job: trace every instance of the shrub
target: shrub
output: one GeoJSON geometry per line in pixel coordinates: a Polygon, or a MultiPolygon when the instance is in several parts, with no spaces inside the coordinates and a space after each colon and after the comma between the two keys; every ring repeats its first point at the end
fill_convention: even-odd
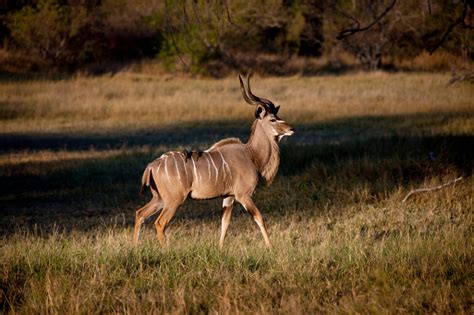
{"type": "Polygon", "coordinates": [[[196,73],[219,74],[216,69],[222,70],[243,67],[236,56],[243,54],[253,54],[256,60],[262,54],[275,54],[287,58],[296,54],[313,55],[319,55],[318,29],[311,29],[320,26],[318,18],[319,10],[308,10],[311,6],[305,5],[300,1],[291,1],[269,0],[249,5],[246,0],[228,2],[189,1],[177,2],[169,2],[163,12],[159,12],[155,17],[156,23],[163,27],[166,43],[158,56],[164,61],[166,66],[174,70],[179,62],[189,71],[196,73]],[[303,42],[305,51],[300,50],[303,42]]]}
{"type": "Polygon", "coordinates": [[[24,7],[9,16],[8,25],[14,45],[24,51],[28,51],[31,56],[42,59],[47,66],[70,67],[94,63],[110,63],[116,61],[125,61],[139,58],[156,56],[161,46],[162,37],[160,29],[150,23],[149,16],[161,7],[160,1],[155,1],[152,5],[142,0],[128,1],[116,1],[106,0],[93,4],[87,3],[78,5],[64,4],[57,0],[39,0],[38,4],[24,7]]]}
{"type": "Polygon", "coordinates": [[[472,67],[472,63],[465,60],[461,57],[445,51],[440,50],[432,55],[425,51],[415,57],[411,59],[402,59],[396,62],[396,66],[400,68],[419,70],[426,71],[448,71],[452,69],[468,68],[472,67]]]}
{"type": "Polygon", "coordinates": [[[26,6],[9,17],[9,27],[11,31],[11,36],[15,44],[25,50],[40,57],[49,64],[62,64],[75,62],[86,52],[82,49],[87,49],[88,45],[87,40],[77,43],[77,39],[79,38],[82,31],[90,24],[90,20],[84,8],[80,6],[61,6],[54,0],[40,0],[36,6],[26,6]]]}

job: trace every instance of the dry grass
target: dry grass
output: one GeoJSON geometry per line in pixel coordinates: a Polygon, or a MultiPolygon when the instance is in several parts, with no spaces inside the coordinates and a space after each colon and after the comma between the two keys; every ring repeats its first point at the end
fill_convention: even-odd
{"type": "Polygon", "coordinates": [[[410,69],[416,71],[449,71],[453,68],[457,69],[469,67],[472,68],[473,64],[470,60],[467,60],[461,56],[457,56],[448,52],[440,50],[431,55],[425,51],[421,53],[414,58],[410,59],[406,59],[396,60],[394,63],[397,68],[406,69],[410,69]]]}
{"type": "MultiPolygon", "coordinates": [[[[54,82],[43,81],[4,83],[0,92],[0,116],[2,120],[1,133],[58,133],[84,131],[89,132],[104,132],[114,130],[136,130],[153,129],[187,123],[230,122],[252,119],[253,113],[241,99],[240,91],[236,77],[219,80],[160,77],[130,73],[93,78],[82,77],[54,82]]],[[[444,112],[460,112],[472,109],[473,90],[468,84],[448,88],[445,84],[449,79],[449,75],[437,74],[388,74],[380,72],[369,74],[355,74],[344,76],[270,78],[255,78],[253,86],[257,95],[270,95],[276,103],[283,105],[282,114],[287,120],[302,123],[314,123],[360,116],[386,116],[444,112]]]]}
{"type": "Polygon", "coordinates": [[[296,126],[297,133],[282,144],[282,165],[273,186],[259,187],[254,199],[267,218],[274,250],[266,251],[259,230],[239,206],[235,212],[224,251],[218,251],[217,242],[221,214],[219,200],[184,203],[168,230],[169,248],[160,249],[149,221],[139,247],[130,244],[134,210],[145,202],[137,196],[141,172],[148,161],[169,149],[204,146],[223,136],[247,136],[253,113],[241,100],[235,78],[219,80],[163,78],[124,72],[113,77],[79,78],[62,81],[36,81],[1,83],[0,98],[1,135],[0,180],[5,184],[0,190],[0,305],[3,312],[28,313],[357,313],[472,313],[473,235],[472,147],[474,130],[473,91],[471,85],[446,86],[448,74],[356,74],[334,77],[254,78],[254,93],[267,96],[282,105],[281,116],[296,126]],[[466,179],[435,193],[415,195],[403,206],[400,201],[410,189],[446,182],[462,174],[466,179]]]}

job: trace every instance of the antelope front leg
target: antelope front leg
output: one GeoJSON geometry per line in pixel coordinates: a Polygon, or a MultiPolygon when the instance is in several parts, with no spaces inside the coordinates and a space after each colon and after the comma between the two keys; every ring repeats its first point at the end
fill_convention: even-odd
{"type": "Polygon", "coordinates": [[[245,197],[241,199],[237,199],[242,205],[250,214],[259,227],[263,236],[265,243],[267,247],[271,248],[271,244],[268,235],[267,229],[261,213],[256,206],[251,198],[252,197],[245,197]]]}
{"type": "Polygon", "coordinates": [[[224,198],[223,203],[223,213],[221,230],[221,234],[219,243],[219,247],[222,249],[227,230],[230,223],[233,208],[233,204],[235,199],[233,196],[228,197],[224,198]]]}

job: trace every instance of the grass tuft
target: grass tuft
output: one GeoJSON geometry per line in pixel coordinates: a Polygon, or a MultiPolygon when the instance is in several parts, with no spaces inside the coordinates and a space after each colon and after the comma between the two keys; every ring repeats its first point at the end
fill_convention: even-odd
{"type": "Polygon", "coordinates": [[[181,207],[167,230],[168,247],[160,248],[150,219],[137,246],[130,244],[135,210],[146,202],[137,195],[142,172],[147,163],[169,149],[204,148],[222,137],[238,136],[246,141],[254,111],[242,102],[236,78],[217,80],[165,79],[122,73],[112,76],[52,81],[1,82],[0,96],[0,181],[7,184],[0,187],[0,309],[2,313],[308,313],[472,313],[473,219],[472,170],[474,135],[473,90],[467,83],[446,87],[447,74],[383,73],[319,77],[254,78],[254,92],[282,105],[281,116],[296,127],[296,134],[282,143],[280,172],[271,187],[260,186],[253,198],[266,217],[274,249],[267,250],[257,227],[241,207],[237,205],[223,251],[218,249],[221,200],[188,201],[181,207]],[[462,175],[464,180],[437,192],[415,195],[402,205],[401,200],[413,188],[437,186],[462,175]]]}

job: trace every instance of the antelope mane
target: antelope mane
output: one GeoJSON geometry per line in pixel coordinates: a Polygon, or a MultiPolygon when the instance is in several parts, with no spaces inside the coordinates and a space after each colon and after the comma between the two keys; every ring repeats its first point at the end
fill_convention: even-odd
{"type": "Polygon", "coordinates": [[[240,144],[242,143],[240,139],[236,138],[227,138],[219,141],[214,144],[207,150],[205,151],[209,151],[228,144],[240,144]]]}

